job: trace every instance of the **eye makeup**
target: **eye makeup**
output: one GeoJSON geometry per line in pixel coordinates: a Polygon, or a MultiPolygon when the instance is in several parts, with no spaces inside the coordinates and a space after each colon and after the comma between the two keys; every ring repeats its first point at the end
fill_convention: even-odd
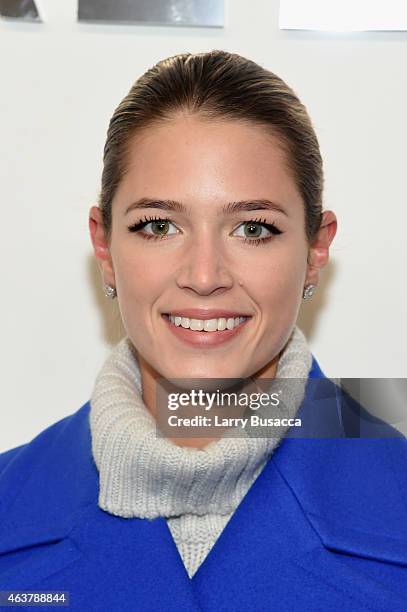
{"type": "MultiPolygon", "coordinates": [[[[158,240],[167,239],[168,236],[175,235],[176,233],[155,234],[146,232],[143,230],[149,225],[156,224],[156,227],[161,225],[161,228],[166,227],[165,224],[171,224],[176,227],[174,223],[167,217],[149,216],[151,217],[145,217],[138,222],[127,227],[128,231],[132,233],[138,233],[143,239],[150,240],[158,240]]],[[[257,226],[265,229],[271,234],[260,238],[258,237],[251,238],[243,237],[243,242],[255,246],[266,243],[275,238],[276,236],[284,233],[273,223],[267,223],[265,219],[254,219],[245,221],[239,225],[237,229],[243,226],[253,227],[257,226]]]]}

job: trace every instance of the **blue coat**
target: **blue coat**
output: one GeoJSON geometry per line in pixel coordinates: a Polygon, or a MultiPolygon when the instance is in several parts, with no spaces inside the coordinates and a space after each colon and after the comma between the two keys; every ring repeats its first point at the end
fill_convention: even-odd
{"type": "Polygon", "coordinates": [[[250,489],[192,580],[188,576],[164,518],[153,519],[120,518],[98,508],[98,473],[92,458],[89,424],[89,401],[76,412],[47,428],[30,442],[0,455],[0,590],[70,591],[70,611],[210,612],[319,611],[407,611],[407,440],[389,427],[381,439],[372,438],[380,425],[368,420],[363,426],[363,439],[345,436],[344,423],[349,404],[344,409],[332,395],[332,382],[313,389],[311,379],[324,377],[314,358],[306,395],[299,412],[315,430],[337,437],[309,439],[286,436],[250,489]]]}

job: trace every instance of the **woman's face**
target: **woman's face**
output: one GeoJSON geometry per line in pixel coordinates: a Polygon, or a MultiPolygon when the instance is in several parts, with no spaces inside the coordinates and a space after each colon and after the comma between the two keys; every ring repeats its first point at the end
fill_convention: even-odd
{"type": "Polygon", "coordinates": [[[272,139],[261,126],[241,121],[205,121],[196,117],[178,116],[167,124],[150,128],[133,142],[128,170],[115,195],[112,206],[111,275],[105,274],[104,280],[116,287],[123,324],[139,356],[144,384],[148,377],[183,378],[245,378],[251,376],[274,377],[279,353],[287,341],[295,324],[306,279],[308,246],[306,238],[303,203],[276,139],[272,139]],[[249,317],[241,326],[231,331],[194,331],[173,325],[164,315],[170,313],[187,318],[189,309],[203,309],[193,319],[249,317]],[[137,232],[128,229],[146,220],[151,221],[137,232]],[[228,311],[223,317],[215,311],[228,311]]]}

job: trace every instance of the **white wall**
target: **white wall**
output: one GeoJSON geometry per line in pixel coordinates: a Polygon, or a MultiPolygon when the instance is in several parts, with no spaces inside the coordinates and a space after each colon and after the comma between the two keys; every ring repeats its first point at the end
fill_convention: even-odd
{"type": "Polygon", "coordinates": [[[98,269],[94,261],[88,231],[88,210],[97,198],[102,165],[102,151],[110,114],[138,76],[162,57],[185,51],[194,52],[220,48],[237,52],[263,64],[289,82],[309,109],[319,137],[325,161],[326,177],[325,208],[334,209],[339,219],[339,230],[332,249],[332,260],[317,294],[303,308],[300,323],[307,333],[313,351],[327,375],[335,377],[407,377],[406,280],[407,219],[406,184],[407,33],[324,34],[309,32],[282,32],[278,30],[278,2],[270,0],[226,0],[226,25],[224,29],[91,25],[77,24],[74,0],[36,0],[46,22],[40,25],[0,21],[0,142],[2,363],[0,430],[0,452],[28,441],[46,426],[75,411],[89,399],[95,376],[112,346],[122,335],[117,304],[104,298],[98,269]]]}

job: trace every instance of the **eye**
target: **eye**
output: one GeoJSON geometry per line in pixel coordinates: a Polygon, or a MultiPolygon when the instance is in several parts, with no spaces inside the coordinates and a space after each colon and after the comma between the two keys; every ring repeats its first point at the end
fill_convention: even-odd
{"type": "MultiPolygon", "coordinates": [[[[128,227],[128,232],[139,233],[143,239],[163,239],[169,236],[179,233],[176,227],[169,218],[153,217],[145,217],[144,219],[128,227]],[[171,226],[176,230],[171,232],[171,226]],[[145,231],[147,227],[152,231],[145,231]]],[[[257,219],[244,222],[237,229],[243,228],[244,233],[243,237],[243,241],[252,245],[256,245],[267,242],[277,235],[284,233],[273,224],[268,223],[264,220],[257,219]],[[265,231],[266,235],[262,235],[265,231]]]]}
{"type": "Polygon", "coordinates": [[[284,233],[273,223],[267,223],[265,219],[263,220],[257,219],[244,222],[238,227],[236,231],[242,228],[244,233],[243,234],[244,242],[256,244],[256,245],[271,240],[274,236],[284,233]]]}
{"type": "Polygon", "coordinates": [[[143,220],[128,227],[128,232],[139,232],[142,237],[146,239],[157,239],[164,238],[168,235],[172,235],[178,233],[178,229],[174,232],[169,232],[170,225],[173,225],[175,227],[171,221],[167,218],[153,217],[145,217],[143,220]],[[144,230],[150,226],[151,232],[147,232],[144,230]]]}

